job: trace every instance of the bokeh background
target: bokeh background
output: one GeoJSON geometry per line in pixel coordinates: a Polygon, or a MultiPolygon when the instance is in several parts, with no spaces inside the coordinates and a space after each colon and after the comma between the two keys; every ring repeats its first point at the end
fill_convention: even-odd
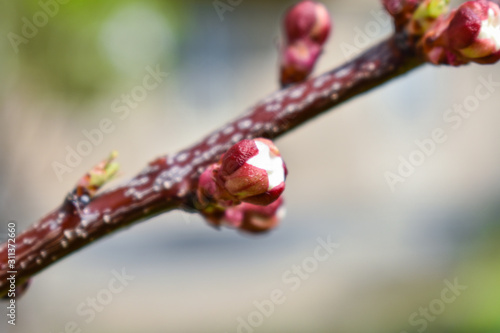
{"type": "MultiPolygon", "coordinates": [[[[257,238],[230,230],[214,231],[197,216],[173,211],[106,238],[69,257],[36,276],[28,293],[18,303],[17,326],[7,325],[6,310],[0,310],[0,332],[68,332],[67,323],[75,321],[82,332],[288,332],[464,332],[487,333],[500,332],[500,134],[500,86],[454,129],[442,119],[447,109],[473,95],[481,76],[500,83],[500,66],[471,66],[458,68],[424,66],[319,117],[277,141],[290,169],[286,192],[287,215],[277,230],[257,238]],[[414,141],[429,138],[435,128],[442,128],[448,138],[392,192],[385,178],[386,172],[397,172],[401,157],[406,158],[418,148],[414,141]],[[113,270],[123,270],[136,278],[89,322],[75,311],[79,306],[108,286],[113,270]],[[282,275],[314,253],[318,238],[334,240],[340,247],[293,291],[282,275]],[[439,302],[447,281],[457,280],[468,288],[424,325],[409,322],[412,314],[439,302]],[[254,301],[268,300],[273,289],[282,289],[287,300],[257,327],[249,329],[238,328],[240,317],[247,321],[256,309],[254,301]]],[[[211,1],[74,0],[59,5],[58,12],[27,41],[13,48],[10,32],[21,36],[25,18],[31,22],[41,8],[37,1],[3,1],[0,5],[0,223],[4,234],[8,221],[15,220],[21,230],[58,205],[80,176],[114,149],[119,151],[122,174],[115,184],[135,175],[151,158],[186,147],[277,89],[277,49],[281,15],[294,1],[243,0],[220,16],[211,1]],[[55,161],[64,163],[67,146],[74,148],[85,138],[81,131],[97,128],[102,118],[111,119],[116,128],[60,181],[52,168],[55,161]],[[145,68],[158,66],[170,75],[123,120],[112,111],[111,104],[139,84],[147,73],[145,68]]],[[[335,67],[353,56],[348,50],[374,44],[391,33],[391,25],[370,11],[382,8],[378,1],[345,1],[325,1],[335,20],[335,31],[317,68],[318,73],[335,67]]]]}

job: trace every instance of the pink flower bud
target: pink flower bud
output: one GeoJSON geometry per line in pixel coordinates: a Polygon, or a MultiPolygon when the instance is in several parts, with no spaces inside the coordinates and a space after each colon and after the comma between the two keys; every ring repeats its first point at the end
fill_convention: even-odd
{"type": "Polygon", "coordinates": [[[306,39],[297,41],[290,45],[289,45],[282,50],[281,69],[281,81],[282,85],[286,85],[303,81],[310,75],[313,70],[318,58],[321,53],[321,47],[318,45],[306,39]]]}
{"type": "Polygon", "coordinates": [[[413,14],[423,0],[382,0],[383,4],[388,13],[393,17],[396,30],[399,30],[407,24],[411,19],[413,14]]]}
{"type": "Polygon", "coordinates": [[[285,42],[280,51],[280,56],[281,84],[286,85],[303,81],[309,76],[322,52],[323,46],[327,39],[331,29],[331,21],[330,16],[326,8],[323,4],[312,1],[302,1],[290,9],[286,14],[284,22],[285,42]]]}
{"type": "Polygon", "coordinates": [[[382,2],[384,7],[391,16],[395,16],[400,15],[404,13],[406,15],[410,15],[416,10],[418,6],[423,0],[383,0],[382,2]]]}
{"type": "Polygon", "coordinates": [[[451,20],[448,28],[446,32],[446,36],[450,47],[464,57],[469,59],[488,58],[483,61],[479,60],[479,62],[494,63],[500,58],[500,10],[499,6],[492,2],[484,0],[478,1],[468,1],[460,6],[451,20]]]}
{"type": "Polygon", "coordinates": [[[491,64],[497,62],[500,58],[500,9],[498,5],[490,1],[482,0],[466,2],[447,16],[438,18],[425,34],[420,43],[423,53],[429,62],[436,64],[446,64],[454,66],[458,66],[472,62],[484,64],[491,64]]]}
{"type": "Polygon", "coordinates": [[[234,199],[258,205],[268,205],[277,199],[285,189],[286,167],[277,148],[270,140],[260,138],[252,140],[243,140],[231,147],[224,155],[221,160],[221,165],[219,169],[215,171],[215,179],[219,188],[219,195],[221,199],[226,200],[234,199]]]}
{"type": "Polygon", "coordinates": [[[331,21],[330,16],[326,8],[323,4],[313,1],[303,1],[292,7],[286,14],[285,19],[285,31],[287,39],[287,43],[292,43],[301,39],[308,39],[322,45],[328,37],[331,27],[331,21]]]}
{"type": "Polygon", "coordinates": [[[262,206],[244,203],[234,207],[228,208],[225,212],[223,219],[224,222],[229,225],[244,231],[252,233],[259,233],[266,232],[276,227],[281,219],[284,217],[285,211],[282,196],[272,203],[266,206],[262,206]]]}

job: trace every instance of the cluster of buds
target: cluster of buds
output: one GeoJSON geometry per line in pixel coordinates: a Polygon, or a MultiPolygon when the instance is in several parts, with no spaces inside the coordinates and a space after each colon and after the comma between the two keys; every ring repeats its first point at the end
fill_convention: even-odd
{"type": "Polygon", "coordinates": [[[331,27],[331,21],[330,16],[326,8],[323,4],[313,1],[302,1],[290,9],[285,15],[284,26],[285,39],[284,44],[281,48],[280,71],[280,81],[283,86],[304,81],[310,74],[313,70],[316,63],[323,50],[323,47],[330,33],[331,27]]]}
{"type": "Polygon", "coordinates": [[[425,56],[428,61],[435,64],[445,64],[457,66],[472,62],[483,64],[491,64],[497,62],[500,58],[500,8],[495,2],[483,0],[465,2],[457,9],[451,12],[447,17],[443,17],[436,22],[427,32],[423,37],[421,43],[422,49],[425,56]]]}
{"type": "Polygon", "coordinates": [[[214,225],[219,226],[224,223],[242,230],[258,232],[267,230],[275,226],[279,220],[278,211],[283,202],[280,196],[284,192],[287,172],[285,164],[277,148],[270,140],[259,138],[251,140],[243,140],[233,146],[223,155],[218,163],[210,165],[200,176],[197,194],[203,215],[214,225]]]}

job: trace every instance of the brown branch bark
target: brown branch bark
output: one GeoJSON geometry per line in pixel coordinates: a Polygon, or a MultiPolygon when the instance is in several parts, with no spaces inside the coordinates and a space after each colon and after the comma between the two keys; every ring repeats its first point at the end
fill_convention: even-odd
{"type": "MultiPolygon", "coordinates": [[[[216,162],[229,147],[242,139],[259,137],[274,138],[286,133],[317,115],[369,90],[422,64],[421,60],[415,54],[412,47],[405,43],[406,36],[397,34],[373,47],[355,59],[329,72],[300,84],[285,88],[269,96],[238,118],[191,147],[174,155],[159,158],[149,164],[143,171],[130,181],[95,197],[81,209],[77,209],[73,202],[68,197],[59,208],[50,213],[17,237],[16,252],[16,284],[20,285],[32,276],[55,262],[106,235],[149,217],[177,208],[196,210],[196,188],[199,175],[210,164],[216,162]]],[[[0,247],[0,296],[6,295],[8,288],[7,245],[3,243],[0,247]]]]}

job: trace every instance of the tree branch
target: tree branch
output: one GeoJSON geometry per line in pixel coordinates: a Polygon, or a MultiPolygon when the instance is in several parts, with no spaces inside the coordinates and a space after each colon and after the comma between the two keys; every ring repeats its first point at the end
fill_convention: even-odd
{"type": "MultiPolygon", "coordinates": [[[[216,162],[227,149],[242,139],[259,137],[274,138],[284,134],[319,114],[392,79],[422,64],[422,60],[416,56],[412,47],[405,42],[409,39],[402,33],[398,33],[373,47],[355,59],[327,73],[281,90],[269,96],[238,118],[210,135],[195,145],[174,155],[159,158],[149,164],[145,169],[129,182],[96,196],[88,203],[79,206],[69,194],[60,207],[50,213],[17,237],[16,252],[16,284],[23,284],[32,276],[55,262],[89,244],[95,240],[129,225],[167,211],[178,208],[195,211],[198,204],[196,194],[198,177],[209,164],[216,162]]],[[[0,246],[0,296],[6,295],[8,288],[7,243],[0,246]]]]}

